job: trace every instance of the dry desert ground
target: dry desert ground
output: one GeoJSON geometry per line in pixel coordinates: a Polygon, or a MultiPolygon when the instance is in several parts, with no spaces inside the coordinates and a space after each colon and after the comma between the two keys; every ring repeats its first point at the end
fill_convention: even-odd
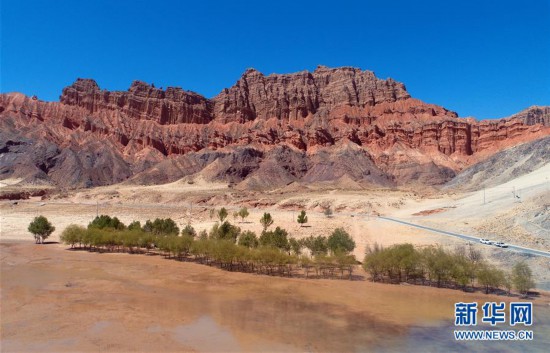
{"type": "MultiPolygon", "coordinates": [[[[285,227],[292,236],[327,235],[338,226],[346,229],[356,241],[355,257],[361,260],[367,246],[377,243],[384,245],[409,242],[420,246],[438,244],[446,248],[474,246],[495,264],[509,269],[515,261],[526,261],[533,269],[540,289],[550,282],[550,264],[548,259],[521,255],[509,250],[479,244],[379,219],[376,215],[385,215],[417,223],[478,236],[486,235],[495,239],[547,251],[550,238],[544,231],[531,233],[520,220],[529,210],[546,204],[550,194],[543,177],[549,171],[547,167],[494,189],[485,190],[485,204],[481,192],[464,193],[414,189],[404,190],[373,189],[337,190],[325,186],[307,187],[295,185],[265,193],[234,190],[226,185],[196,180],[191,184],[184,181],[158,186],[117,185],[91,189],[54,193],[48,198],[1,202],[1,317],[2,352],[112,351],[221,351],[413,351],[416,343],[440,352],[452,343],[453,304],[458,301],[509,301],[515,298],[426,287],[372,283],[358,266],[355,281],[285,278],[230,272],[193,263],[168,260],[157,256],[94,253],[70,250],[58,242],[61,231],[71,223],[86,225],[99,213],[119,217],[123,222],[170,217],[181,227],[189,223],[198,230],[210,229],[216,220],[210,217],[210,208],[229,208],[230,220],[241,228],[261,232],[259,219],[263,212],[270,212],[275,220],[274,226],[285,227]],[[57,228],[47,245],[35,245],[26,229],[30,221],[39,214],[46,216],[57,228]],[[247,206],[251,214],[244,222],[230,215],[241,206],[247,206]],[[295,220],[301,209],[307,210],[309,222],[302,228],[295,220]],[[511,187],[522,194],[522,202],[506,198],[511,187]],[[328,205],[335,212],[329,219],[322,212],[328,205]]],[[[550,296],[542,290],[534,301],[539,322],[538,337],[550,335],[550,296]]],[[[525,350],[550,343],[543,337],[525,350]]],[[[502,344],[497,350],[504,351],[510,348],[502,344]]],[[[497,345],[482,348],[492,352],[497,345]]]]}

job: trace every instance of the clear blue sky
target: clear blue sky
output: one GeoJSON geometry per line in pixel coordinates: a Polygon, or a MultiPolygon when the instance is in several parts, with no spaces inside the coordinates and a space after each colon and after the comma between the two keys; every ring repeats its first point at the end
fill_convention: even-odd
{"type": "Polygon", "coordinates": [[[157,87],[178,86],[212,97],[225,87],[232,86],[246,68],[253,67],[266,74],[313,70],[319,64],[330,66],[353,66],[374,71],[381,78],[391,77],[404,83],[414,97],[458,112],[460,116],[475,116],[479,118],[496,118],[506,116],[532,105],[550,105],[550,0],[508,1],[336,1],[331,3],[319,1],[219,1],[49,1],[1,0],[1,92],[19,91],[46,100],[57,100],[63,87],[70,84],[78,77],[94,78],[103,89],[126,90],[134,79],[154,82],[157,87]]]}

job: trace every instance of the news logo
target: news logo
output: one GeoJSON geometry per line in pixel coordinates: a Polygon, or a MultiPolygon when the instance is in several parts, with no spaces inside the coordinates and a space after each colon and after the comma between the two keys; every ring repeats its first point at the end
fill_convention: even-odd
{"type": "Polygon", "coordinates": [[[461,303],[455,303],[455,326],[477,326],[477,313],[478,309],[477,307],[477,303],[465,303],[459,302],[461,303]]]}
{"type": "MultiPolygon", "coordinates": [[[[533,331],[529,330],[464,330],[454,330],[455,340],[533,340],[533,331]]],[[[508,311],[510,327],[518,325],[529,326],[533,325],[533,306],[531,302],[510,302],[508,311]]],[[[478,308],[478,303],[474,302],[466,303],[460,302],[455,304],[455,326],[469,327],[473,327],[477,326],[478,308]]],[[[482,315],[481,322],[495,326],[506,323],[506,303],[502,302],[485,302],[481,308],[482,315]]]]}
{"type": "Polygon", "coordinates": [[[500,305],[495,302],[486,302],[483,306],[483,315],[482,322],[490,323],[493,327],[498,323],[502,323],[506,322],[505,317],[505,303],[501,301],[500,305]]]}
{"type": "Polygon", "coordinates": [[[510,326],[514,326],[517,324],[522,324],[526,326],[531,326],[533,322],[533,316],[532,303],[518,302],[511,302],[510,305],[510,326]]]}

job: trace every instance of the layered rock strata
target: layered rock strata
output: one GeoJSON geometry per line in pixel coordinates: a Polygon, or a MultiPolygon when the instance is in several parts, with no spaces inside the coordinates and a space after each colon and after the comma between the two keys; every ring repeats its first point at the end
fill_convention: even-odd
{"type": "Polygon", "coordinates": [[[236,84],[210,99],[180,88],[160,89],[136,80],[127,91],[102,91],[94,80],[80,79],[64,89],[59,102],[46,102],[19,94],[1,94],[0,99],[0,178],[14,177],[72,187],[103,185],[130,179],[143,183],[168,182],[189,174],[203,173],[211,179],[240,183],[250,178],[244,185],[270,186],[269,179],[273,175],[272,187],[300,180],[309,182],[337,180],[344,177],[374,185],[395,185],[411,183],[440,184],[452,178],[456,172],[506,147],[550,135],[549,107],[537,107],[506,119],[479,121],[461,118],[447,109],[411,98],[404,85],[391,79],[381,80],[371,72],[347,67],[333,69],[319,66],[315,71],[266,76],[253,69],[247,70],[236,84]],[[41,145],[42,155],[35,150],[41,145]]]}

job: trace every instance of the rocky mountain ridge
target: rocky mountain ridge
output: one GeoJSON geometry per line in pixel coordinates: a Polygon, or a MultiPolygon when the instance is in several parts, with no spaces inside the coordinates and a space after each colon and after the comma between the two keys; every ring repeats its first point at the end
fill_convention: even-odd
{"type": "Polygon", "coordinates": [[[266,76],[253,69],[248,69],[235,84],[212,99],[178,88],[161,89],[136,80],[127,91],[102,91],[94,80],[80,79],[64,89],[59,102],[45,102],[19,94],[1,94],[0,99],[0,178],[19,178],[32,183],[42,182],[69,187],[105,185],[127,180],[146,184],[173,181],[186,175],[201,174],[208,179],[242,183],[242,187],[276,187],[296,181],[312,182],[348,179],[374,185],[399,185],[411,183],[438,184],[446,182],[462,169],[497,152],[503,148],[550,135],[548,107],[522,112],[508,119],[480,121],[458,118],[457,114],[439,106],[411,98],[404,85],[391,79],[381,81],[372,72],[348,67],[332,69],[320,66],[313,72],[266,76]]]}
{"type": "Polygon", "coordinates": [[[546,126],[550,126],[550,106],[532,106],[518,113],[511,116],[510,119],[517,119],[523,121],[527,125],[531,125],[540,124],[546,126]]]}

